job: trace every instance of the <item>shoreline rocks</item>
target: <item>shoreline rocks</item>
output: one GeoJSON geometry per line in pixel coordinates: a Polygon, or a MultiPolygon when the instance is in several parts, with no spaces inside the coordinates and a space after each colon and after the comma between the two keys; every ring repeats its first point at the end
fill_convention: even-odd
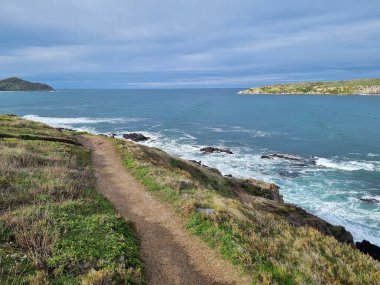
{"type": "Polygon", "coordinates": [[[365,254],[367,254],[374,258],[376,260],[380,261],[380,247],[375,245],[370,242],[366,240],[361,241],[363,242],[356,242],[356,246],[358,250],[359,250],[365,254]]]}
{"type": "Polygon", "coordinates": [[[76,132],[76,130],[68,128],[64,128],[60,127],[58,128],[54,128],[57,130],[61,132],[65,131],[70,132],[76,132]]]}
{"type": "Polygon", "coordinates": [[[150,139],[150,137],[147,137],[142,134],[138,133],[126,133],[128,134],[123,134],[123,138],[126,139],[133,140],[131,141],[138,142],[145,141],[150,139]]]}
{"type": "Polygon", "coordinates": [[[262,154],[261,159],[272,159],[277,158],[289,160],[296,161],[301,162],[299,161],[304,161],[304,159],[298,157],[282,154],[274,153],[272,154],[267,155],[263,155],[262,154]]]}
{"type": "Polygon", "coordinates": [[[201,148],[200,151],[204,153],[222,153],[233,154],[233,152],[232,151],[228,149],[224,149],[215,147],[203,147],[205,148],[201,148]]]}

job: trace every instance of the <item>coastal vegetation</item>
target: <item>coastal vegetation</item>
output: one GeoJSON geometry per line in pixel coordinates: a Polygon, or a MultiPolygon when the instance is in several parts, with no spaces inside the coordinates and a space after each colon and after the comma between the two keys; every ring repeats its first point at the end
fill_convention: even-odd
{"type": "MultiPolygon", "coordinates": [[[[89,150],[79,144],[75,138],[75,132],[57,130],[40,123],[28,121],[12,115],[0,115],[0,284],[144,284],[143,270],[132,224],[121,218],[108,201],[95,191],[95,181],[89,150]]],[[[380,263],[356,249],[351,236],[343,227],[334,226],[296,206],[284,203],[276,185],[255,180],[223,176],[220,172],[197,161],[187,161],[170,155],[156,148],[151,148],[125,140],[110,138],[126,169],[154,195],[176,210],[186,223],[187,230],[197,236],[244,272],[252,277],[252,284],[380,284],[380,263]]]]}
{"type": "Polygon", "coordinates": [[[309,82],[286,84],[277,84],[273,85],[250,88],[239,92],[239,94],[323,94],[346,95],[368,94],[369,95],[380,95],[380,78],[376,78],[374,79],[361,79],[342,81],[314,82],[309,82]]]}
{"type": "Polygon", "coordinates": [[[71,135],[39,123],[24,120],[12,115],[0,115],[0,284],[143,284],[141,263],[132,225],[119,216],[108,201],[95,191],[95,180],[92,168],[89,150],[77,144],[71,135]]]}
{"type": "Polygon", "coordinates": [[[50,86],[46,84],[40,83],[34,83],[27,81],[21,79],[16,77],[13,77],[2,80],[0,80],[0,91],[53,91],[54,89],[50,86]]]}
{"type": "Polygon", "coordinates": [[[199,162],[182,160],[171,156],[156,148],[151,148],[126,141],[111,139],[123,159],[126,168],[144,185],[161,199],[170,204],[186,219],[188,230],[206,242],[209,246],[218,250],[223,257],[240,266],[243,271],[251,275],[253,284],[380,284],[380,263],[359,252],[352,244],[352,237],[340,227],[335,227],[295,206],[283,203],[274,185],[253,180],[247,180],[223,176],[215,169],[203,166],[199,162]]]}

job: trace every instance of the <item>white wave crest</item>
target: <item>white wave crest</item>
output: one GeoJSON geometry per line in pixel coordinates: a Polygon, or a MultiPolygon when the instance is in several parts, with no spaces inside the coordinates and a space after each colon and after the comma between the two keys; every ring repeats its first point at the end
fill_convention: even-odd
{"type": "Polygon", "coordinates": [[[36,115],[24,115],[23,118],[34,121],[45,123],[54,127],[58,127],[63,125],[84,124],[108,123],[117,123],[122,122],[125,120],[121,118],[100,118],[78,117],[73,118],[55,117],[44,117],[36,115]]]}
{"type": "Polygon", "coordinates": [[[330,159],[322,158],[318,158],[316,161],[316,165],[328,168],[341,170],[346,171],[356,171],[360,170],[373,171],[379,171],[379,166],[376,162],[366,161],[335,161],[330,159]]]}
{"type": "Polygon", "coordinates": [[[238,133],[246,133],[253,136],[254,137],[266,137],[271,136],[274,134],[278,134],[274,132],[272,133],[259,130],[251,129],[246,129],[239,127],[227,127],[221,126],[223,127],[208,127],[204,128],[212,132],[219,133],[235,132],[238,133]]]}

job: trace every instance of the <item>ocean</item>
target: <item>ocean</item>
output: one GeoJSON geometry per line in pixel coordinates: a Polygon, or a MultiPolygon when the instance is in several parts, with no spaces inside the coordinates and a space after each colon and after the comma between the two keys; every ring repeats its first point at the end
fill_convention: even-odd
{"type": "Polygon", "coordinates": [[[217,168],[224,174],[269,181],[278,184],[286,202],[296,204],[331,223],[345,226],[353,235],[355,240],[366,239],[380,246],[380,96],[369,96],[237,95],[238,89],[195,89],[171,90],[62,90],[54,92],[0,92],[0,113],[13,113],[25,118],[46,123],[55,127],[64,127],[96,133],[115,133],[119,136],[127,132],[140,132],[151,138],[145,145],[158,147],[172,154],[187,159],[201,160],[203,164],[217,168]],[[214,146],[232,149],[234,154],[202,154],[199,149],[205,146],[214,146]]]}

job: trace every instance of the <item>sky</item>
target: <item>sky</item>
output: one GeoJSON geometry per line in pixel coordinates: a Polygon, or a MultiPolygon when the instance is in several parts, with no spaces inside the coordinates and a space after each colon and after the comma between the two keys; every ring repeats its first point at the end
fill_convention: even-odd
{"type": "Polygon", "coordinates": [[[353,1],[349,0],[287,0],[232,0],[64,0],[0,0],[0,78],[18,76],[31,81],[41,81],[57,88],[191,88],[218,87],[248,87],[288,82],[380,77],[380,0],[353,1]]]}

